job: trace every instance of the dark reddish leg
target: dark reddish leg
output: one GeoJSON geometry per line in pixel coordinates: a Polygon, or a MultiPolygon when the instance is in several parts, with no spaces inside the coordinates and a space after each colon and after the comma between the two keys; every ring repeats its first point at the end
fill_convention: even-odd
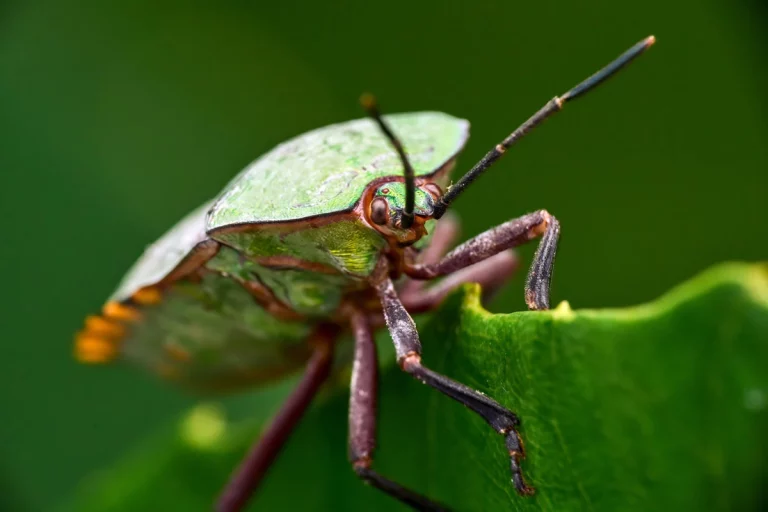
{"type": "MultiPolygon", "coordinates": [[[[446,253],[450,250],[460,233],[460,228],[458,218],[448,211],[445,216],[437,223],[429,245],[418,255],[418,262],[423,265],[431,265],[439,262],[446,253]]],[[[422,280],[407,280],[399,290],[400,297],[419,291],[425,287],[426,283],[422,280]]]]}
{"type": "Polygon", "coordinates": [[[424,383],[434,388],[467,407],[479,415],[495,430],[505,438],[505,444],[510,456],[510,464],[513,482],[518,494],[529,495],[535,491],[525,483],[521,470],[520,461],[525,456],[522,441],[516,429],[520,423],[516,415],[492,399],[481,393],[431,370],[421,365],[421,344],[414,323],[398,297],[392,282],[388,277],[383,277],[375,285],[383,307],[386,323],[395,345],[398,362],[402,369],[424,383]]]}
{"type": "Polygon", "coordinates": [[[455,214],[448,212],[436,224],[432,238],[427,248],[422,251],[421,263],[429,264],[437,263],[451,248],[460,235],[461,228],[459,219],[455,214]]]}
{"type": "MultiPolygon", "coordinates": [[[[517,270],[518,261],[512,251],[505,251],[450,275],[428,288],[425,280],[409,279],[399,289],[398,294],[407,310],[413,314],[432,310],[440,304],[448,294],[463,284],[475,282],[482,286],[484,300],[489,300],[498,290],[517,270]]],[[[448,212],[437,225],[430,244],[419,256],[418,263],[422,265],[433,265],[438,263],[450,249],[459,234],[459,221],[454,215],[448,212]]]]}
{"type": "MultiPolygon", "coordinates": [[[[477,283],[481,285],[483,294],[483,300],[489,300],[508,280],[518,268],[518,261],[513,251],[504,251],[478,263],[449,275],[434,285],[429,287],[403,289],[399,293],[402,302],[407,311],[412,314],[425,312],[436,308],[453,290],[466,283],[477,283]]],[[[409,281],[415,283],[422,283],[425,281],[409,281]]]]}
{"type": "Polygon", "coordinates": [[[333,344],[338,331],[335,327],[319,328],[310,341],[315,345],[315,350],[308,363],[303,377],[270,425],[235,471],[215,506],[218,512],[235,512],[241,510],[255,490],[308,407],[312,399],[328,376],[331,367],[333,352],[333,344]]]}
{"type": "Polygon", "coordinates": [[[351,318],[352,329],[355,339],[355,351],[351,382],[349,417],[349,458],[357,475],[364,481],[417,510],[428,511],[444,511],[448,509],[380,475],[371,468],[376,438],[376,419],[378,372],[378,365],[375,345],[370,324],[365,313],[354,311],[351,318]]]}
{"type": "Polygon", "coordinates": [[[535,255],[526,283],[526,301],[530,309],[549,309],[549,288],[560,230],[558,221],[545,210],[541,210],[500,225],[485,232],[464,243],[445,256],[440,262],[433,264],[413,264],[405,266],[405,274],[416,279],[430,279],[452,273],[486,259],[504,250],[510,249],[527,242],[538,236],[543,236],[535,255]]]}

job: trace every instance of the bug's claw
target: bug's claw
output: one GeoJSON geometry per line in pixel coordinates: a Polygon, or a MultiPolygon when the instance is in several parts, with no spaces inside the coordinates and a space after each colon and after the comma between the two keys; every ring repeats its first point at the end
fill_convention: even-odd
{"type": "Polygon", "coordinates": [[[527,485],[523,476],[520,464],[520,460],[525,458],[525,454],[522,440],[517,432],[513,430],[506,435],[506,443],[510,458],[510,467],[512,475],[512,481],[518,494],[522,496],[529,496],[535,494],[535,489],[527,485]]]}

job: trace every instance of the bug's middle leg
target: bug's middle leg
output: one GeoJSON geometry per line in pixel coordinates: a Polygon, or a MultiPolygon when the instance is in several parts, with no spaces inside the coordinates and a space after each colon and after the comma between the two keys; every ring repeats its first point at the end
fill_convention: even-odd
{"type": "Polygon", "coordinates": [[[448,511],[445,507],[382,476],[372,469],[376,437],[376,421],[378,370],[376,348],[371,327],[366,313],[354,310],[351,315],[352,328],[355,339],[355,349],[350,391],[349,426],[349,458],[357,475],[364,481],[417,510],[428,511],[448,511]]]}
{"type": "Polygon", "coordinates": [[[526,301],[530,309],[548,309],[550,280],[559,236],[559,222],[544,209],[497,226],[469,240],[452,251],[436,264],[405,264],[405,274],[416,279],[430,279],[449,274],[484,260],[504,250],[513,248],[540,236],[542,237],[529,272],[526,284],[526,301]]]}
{"type": "Polygon", "coordinates": [[[398,363],[403,370],[422,382],[434,388],[465,406],[483,418],[493,429],[504,437],[509,456],[513,483],[518,493],[522,495],[530,495],[535,491],[525,483],[520,465],[521,459],[525,457],[522,440],[517,430],[520,422],[517,416],[494,400],[477,391],[425,367],[421,361],[421,345],[415,324],[400,300],[389,277],[384,277],[374,284],[381,301],[387,326],[395,346],[398,363]]]}

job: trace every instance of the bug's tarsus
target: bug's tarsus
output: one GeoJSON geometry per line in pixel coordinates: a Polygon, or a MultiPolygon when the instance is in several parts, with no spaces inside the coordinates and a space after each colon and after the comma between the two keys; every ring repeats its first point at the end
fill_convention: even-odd
{"type": "Polygon", "coordinates": [[[365,482],[393,497],[415,510],[426,512],[450,512],[450,509],[442,505],[416,493],[380,475],[376,472],[366,467],[356,467],[355,470],[357,475],[365,482]]]}
{"type": "Polygon", "coordinates": [[[533,310],[545,310],[550,308],[550,286],[560,233],[560,225],[558,220],[550,214],[547,218],[548,222],[541,240],[537,248],[526,280],[525,291],[525,299],[529,308],[533,310]]]}
{"type": "Polygon", "coordinates": [[[527,485],[523,476],[520,462],[525,456],[522,441],[517,430],[520,422],[516,415],[492,399],[471,388],[429,369],[421,364],[420,357],[408,357],[402,366],[404,370],[422,382],[434,388],[465,406],[483,418],[493,429],[504,437],[510,460],[510,468],[513,484],[519,495],[526,496],[534,494],[536,490],[527,485]]]}
{"type": "Polygon", "coordinates": [[[434,217],[438,219],[442,216],[453,201],[478,177],[495,163],[506,151],[535,127],[554,114],[560,111],[565,103],[582,95],[597,86],[629,63],[655,43],[655,37],[651,35],[633,46],[606,66],[562,95],[551,100],[500,143],[490,151],[440,198],[435,207],[434,217]]]}
{"type": "Polygon", "coordinates": [[[383,119],[379,110],[376,99],[371,93],[364,93],[360,99],[360,103],[370,116],[379,126],[381,130],[393,146],[397,152],[403,165],[406,189],[405,208],[402,214],[401,227],[405,229],[412,227],[414,219],[415,197],[415,173],[401,142],[383,119]]]}

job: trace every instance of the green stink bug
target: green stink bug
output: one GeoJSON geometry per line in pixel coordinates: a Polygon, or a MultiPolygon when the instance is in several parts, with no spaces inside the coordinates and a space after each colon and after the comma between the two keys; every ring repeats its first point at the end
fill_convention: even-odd
{"type": "Polygon", "coordinates": [[[478,282],[489,288],[497,287],[515,270],[512,248],[541,236],[526,283],[526,301],[530,309],[548,309],[551,276],[560,229],[558,221],[544,209],[500,225],[447,252],[456,233],[455,221],[445,211],[466,187],[534,127],[561,109],[563,105],[601,83],[655,43],[652,35],[632,47],[606,67],[547,104],[487,154],[444,193],[451,170],[468,137],[468,122],[442,113],[426,112],[381,116],[373,98],[365,95],[361,101],[371,117],[318,129],[281,144],[242,171],[215,200],[196,209],[144,253],[97,316],[88,317],[74,344],[77,358],[86,363],[99,363],[119,358],[135,362],[163,376],[192,387],[226,389],[258,384],[279,378],[305,366],[304,376],[275,419],[238,469],[217,504],[220,511],[241,510],[330,371],[335,342],[342,333],[350,331],[355,339],[349,417],[349,455],[354,470],[364,481],[418,510],[446,510],[443,506],[380,475],[372,468],[375,439],[377,361],[372,332],[385,324],[394,342],[399,368],[477,413],[505,440],[514,488],[523,496],[534,493],[523,478],[520,462],[525,457],[517,415],[492,399],[422,365],[420,340],[410,314],[434,309],[453,288],[465,282],[478,282]],[[427,289],[424,282],[444,276],[450,276],[427,289]]]}

